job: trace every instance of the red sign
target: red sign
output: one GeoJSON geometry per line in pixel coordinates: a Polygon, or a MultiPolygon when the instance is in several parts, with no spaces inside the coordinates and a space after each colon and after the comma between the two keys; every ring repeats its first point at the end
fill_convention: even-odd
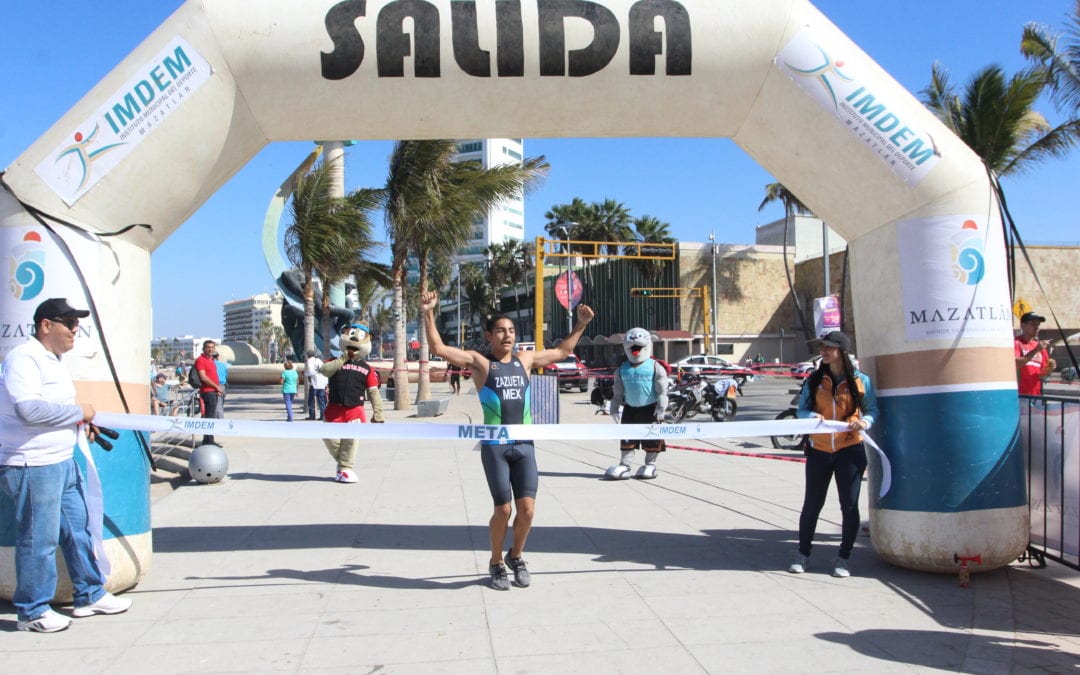
{"type": "Polygon", "coordinates": [[[569,310],[575,308],[581,301],[583,294],[583,285],[577,274],[571,271],[564,273],[557,277],[555,284],[555,291],[556,297],[561,306],[569,310]]]}

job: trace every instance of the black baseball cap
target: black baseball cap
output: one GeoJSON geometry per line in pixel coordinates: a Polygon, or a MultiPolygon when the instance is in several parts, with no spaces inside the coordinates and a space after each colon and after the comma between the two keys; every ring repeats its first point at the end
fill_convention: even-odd
{"type": "Polygon", "coordinates": [[[33,320],[35,324],[39,323],[42,319],[53,319],[71,316],[82,318],[88,317],[90,313],[88,310],[78,310],[70,306],[65,298],[50,298],[39,304],[34,313],[33,320]]]}
{"type": "Polygon", "coordinates": [[[1030,321],[1045,322],[1046,320],[1044,316],[1038,315],[1033,312],[1028,312],[1023,314],[1020,320],[1021,323],[1026,323],[1030,321]]]}
{"type": "Polygon", "coordinates": [[[851,352],[851,342],[849,337],[841,331],[832,331],[822,336],[817,342],[822,345],[826,346],[839,348],[846,352],[851,352]]]}

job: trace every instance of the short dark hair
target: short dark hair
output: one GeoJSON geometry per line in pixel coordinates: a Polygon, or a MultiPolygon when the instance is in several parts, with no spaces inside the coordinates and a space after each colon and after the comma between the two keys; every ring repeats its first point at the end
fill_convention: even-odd
{"type": "Polygon", "coordinates": [[[204,350],[208,345],[212,345],[216,344],[214,340],[208,339],[203,342],[202,347],[204,350]]]}
{"type": "Polygon", "coordinates": [[[488,318],[485,323],[485,331],[489,332],[493,330],[497,322],[504,319],[511,322],[512,327],[514,324],[513,319],[509,315],[501,314],[494,316],[488,318]]]}

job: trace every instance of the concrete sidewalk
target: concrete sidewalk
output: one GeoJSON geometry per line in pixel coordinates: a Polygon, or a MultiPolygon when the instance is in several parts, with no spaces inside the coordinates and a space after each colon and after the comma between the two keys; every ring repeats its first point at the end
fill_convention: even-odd
{"type": "MultiPolygon", "coordinates": [[[[534,578],[532,588],[497,592],[487,587],[487,525],[492,506],[478,456],[471,443],[387,442],[360,450],[358,485],[333,483],[334,466],[320,442],[223,437],[230,460],[230,479],[217,485],[159,483],[152,492],[155,552],[150,572],[127,596],[136,602],[128,614],[78,619],[68,631],[49,635],[16,633],[13,607],[0,602],[0,662],[5,672],[178,673],[206,672],[571,673],[882,672],[1077,672],[1080,661],[1080,574],[1058,566],[1036,571],[1020,564],[973,577],[970,589],[959,588],[956,577],[916,573],[887,565],[874,554],[867,535],[859,538],[849,579],[833,579],[827,566],[838,544],[840,514],[833,497],[826,504],[809,573],[788,575],[802,497],[802,464],[672,449],[661,460],[658,480],[607,482],[599,478],[619,456],[613,442],[543,442],[538,448],[541,481],[536,520],[525,554],[534,578]]],[[[238,389],[229,395],[228,416],[252,419],[285,419],[276,387],[238,389]]],[[[482,415],[470,382],[443,417],[421,420],[389,409],[387,423],[477,421],[482,415]]],[[[607,417],[595,416],[586,394],[563,394],[563,422],[611,424],[607,417]]],[[[695,446],[774,453],[750,439],[695,446]]]]}

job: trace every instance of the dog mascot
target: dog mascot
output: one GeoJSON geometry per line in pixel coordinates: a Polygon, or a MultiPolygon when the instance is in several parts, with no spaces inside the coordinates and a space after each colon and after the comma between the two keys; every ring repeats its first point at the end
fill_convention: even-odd
{"type": "MultiPolygon", "coordinates": [[[[610,403],[609,411],[615,422],[629,424],[662,422],[668,402],[667,390],[668,384],[667,369],[652,357],[652,340],[650,332],[641,328],[633,328],[625,334],[623,344],[627,359],[616,371],[614,379],[614,396],[610,403]]],[[[654,479],[657,474],[655,463],[660,452],[666,451],[665,443],[662,439],[646,440],[625,440],[621,440],[621,456],[620,463],[608,469],[605,476],[613,480],[628,479],[631,475],[630,461],[639,445],[645,452],[645,464],[638,469],[635,477],[643,479],[654,479]]]]}
{"type": "MultiPolygon", "coordinates": [[[[340,346],[343,351],[342,356],[323,364],[319,370],[328,377],[328,403],[324,415],[324,421],[334,423],[362,423],[367,421],[364,407],[365,396],[370,397],[373,408],[372,422],[384,423],[382,399],[379,390],[380,381],[378,374],[364,359],[371,352],[371,340],[366,326],[354,323],[343,328],[340,334],[340,346]]],[[[358,480],[354,468],[359,439],[352,438],[328,439],[323,440],[331,456],[337,463],[336,481],[343,483],[354,483],[358,480]]]]}

